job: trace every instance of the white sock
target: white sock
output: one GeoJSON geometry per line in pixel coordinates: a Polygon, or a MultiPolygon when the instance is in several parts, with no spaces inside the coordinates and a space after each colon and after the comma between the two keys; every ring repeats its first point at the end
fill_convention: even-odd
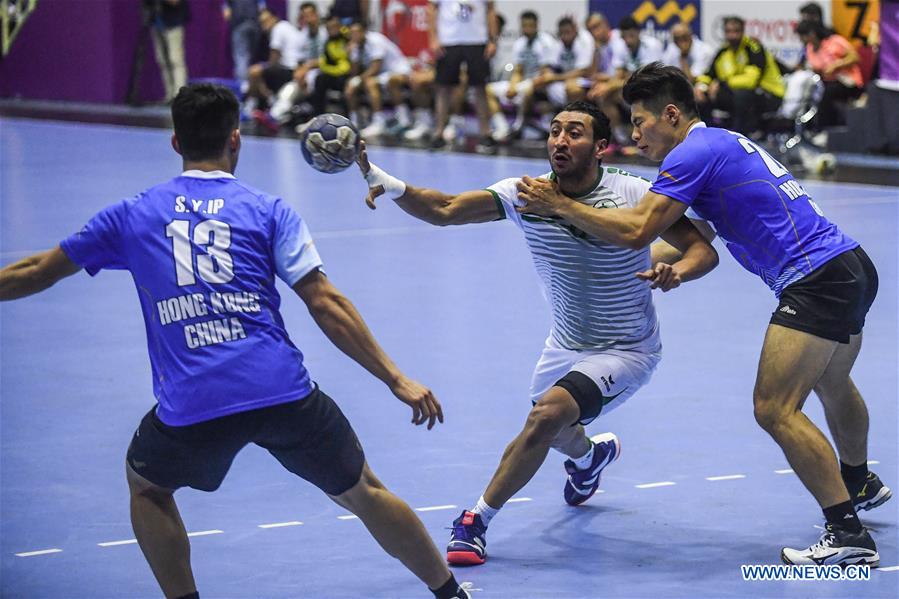
{"type": "Polygon", "coordinates": [[[400,104],[397,108],[396,106],[395,115],[399,124],[403,126],[409,126],[411,122],[411,118],[410,111],[408,106],[404,104],[400,104]]]}
{"type": "Polygon", "coordinates": [[[494,129],[500,131],[504,131],[508,129],[508,123],[504,115],[500,113],[496,113],[492,115],[491,120],[494,129]]]}
{"type": "Polygon", "coordinates": [[[418,124],[430,125],[432,123],[431,112],[429,109],[421,108],[415,109],[415,122],[418,124]]]}
{"type": "Polygon", "coordinates": [[[572,460],[575,465],[579,470],[583,470],[587,468],[591,465],[593,459],[594,453],[595,444],[590,440],[590,448],[587,453],[579,458],[572,460]]]}
{"type": "Polygon", "coordinates": [[[449,124],[453,125],[460,129],[464,127],[465,123],[464,117],[460,115],[452,115],[449,119],[449,124]]]}
{"type": "Polygon", "coordinates": [[[469,511],[481,516],[481,519],[485,527],[488,526],[493,517],[499,512],[499,509],[491,507],[486,503],[483,496],[481,496],[478,501],[475,507],[469,511]]]}
{"type": "Polygon", "coordinates": [[[373,114],[372,119],[372,124],[383,124],[387,122],[387,117],[385,111],[378,111],[373,114]]]}

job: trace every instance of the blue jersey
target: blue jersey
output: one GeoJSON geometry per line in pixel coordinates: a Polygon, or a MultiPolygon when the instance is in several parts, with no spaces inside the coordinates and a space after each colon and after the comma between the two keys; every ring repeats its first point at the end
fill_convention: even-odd
{"type": "Polygon", "coordinates": [[[102,269],[125,269],[131,273],[137,289],[145,323],[158,415],[165,424],[181,426],[305,397],[312,391],[312,383],[303,363],[303,355],[289,338],[279,311],[280,297],[275,287],[275,275],[291,286],[322,264],[304,221],[282,200],[250,188],[225,172],[188,171],[168,182],[108,207],[94,216],[82,230],[60,243],[67,256],[93,276],[102,269]]]}
{"type": "Polygon", "coordinates": [[[743,267],[762,278],[778,297],[786,286],[800,279],[834,257],[859,245],[826,219],[799,183],[782,165],[756,144],[742,135],[721,128],[708,128],[700,123],[691,127],[685,140],[673,149],[663,161],[651,190],[687,204],[701,218],[711,222],[731,253],[743,267]]]}

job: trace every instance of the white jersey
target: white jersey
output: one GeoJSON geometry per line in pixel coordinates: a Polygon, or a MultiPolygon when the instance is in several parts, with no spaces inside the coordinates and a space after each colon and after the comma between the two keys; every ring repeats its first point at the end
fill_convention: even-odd
{"type": "Polygon", "coordinates": [[[299,63],[319,58],[323,52],[325,44],[328,38],[328,34],[325,26],[319,26],[318,30],[315,35],[311,34],[309,28],[307,27],[299,31],[298,42],[299,63]]]}
{"type": "Polygon", "coordinates": [[[556,47],[552,62],[552,66],[555,71],[562,73],[577,69],[582,69],[591,66],[594,61],[594,44],[592,36],[583,37],[585,36],[577,35],[569,48],[560,40],[556,40],[556,47]]]}
{"type": "Polygon", "coordinates": [[[441,45],[446,46],[487,44],[489,35],[487,21],[487,10],[488,0],[430,0],[436,5],[437,15],[437,36],[441,45]]]}
{"type": "Polygon", "coordinates": [[[539,32],[532,40],[523,35],[515,41],[512,48],[513,64],[521,65],[524,78],[531,78],[538,74],[543,67],[553,64],[557,50],[556,46],[557,42],[549,33],[539,32]]]}
{"type": "Polygon", "coordinates": [[[300,60],[300,33],[298,29],[287,21],[280,20],[274,25],[270,32],[269,45],[270,49],[278,51],[280,55],[279,65],[292,69],[297,67],[300,60]]]}
{"type": "Polygon", "coordinates": [[[363,69],[367,68],[374,60],[382,60],[381,73],[389,73],[406,74],[412,71],[409,62],[398,46],[381,33],[372,31],[366,31],[365,40],[361,47],[355,46],[351,48],[349,56],[352,62],[361,64],[363,69]]]}
{"type": "MultiPolygon", "coordinates": [[[[659,351],[659,327],[649,285],[636,277],[634,273],[650,268],[650,248],[635,250],[618,247],[587,235],[561,219],[516,213],[515,206],[521,204],[517,198],[516,178],[508,178],[487,188],[501,206],[503,215],[518,226],[523,232],[541,282],[541,286],[552,313],[552,328],[549,336],[562,348],[573,350],[636,349],[659,351]]],[[[647,180],[612,167],[601,167],[601,174],[592,190],[575,200],[599,209],[612,209],[635,206],[652,184],[647,180]]],[[[542,178],[553,178],[555,174],[547,173],[542,178]]]]}
{"type": "Polygon", "coordinates": [[[640,45],[636,54],[631,52],[623,38],[620,37],[611,43],[612,51],[612,67],[616,69],[622,68],[632,73],[640,67],[655,61],[662,61],[663,48],[662,43],[654,37],[644,34],[640,34],[640,45]]]}
{"type": "MultiPolygon", "coordinates": [[[[687,62],[689,66],[689,71],[688,75],[695,77],[705,74],[709,68],[716,52],[714,48],[702,41],[698,37],[693,36],[692,43],[687,58],[687,62]]],[[[662,60],[665,64],[681,68],[681,55],[680,48],[671,40],[665,49],[662,60]]]]}

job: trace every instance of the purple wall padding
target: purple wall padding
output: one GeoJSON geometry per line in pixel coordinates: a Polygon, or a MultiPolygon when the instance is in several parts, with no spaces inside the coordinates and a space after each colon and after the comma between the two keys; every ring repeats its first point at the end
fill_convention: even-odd
{"type": "MultiPolygon", "coordinates": [[[[25,23],[9,53],[0,63],[0,97],[109,103],[123,103],[126,96],[130,71],[140,32],[141,0],[39,0],[36,9],[25,23]]],[[[221,15],[222,0],[190,0],[192,18],[184,36],[189,78],[231,77],[233,72],[227,25],[221,15]]],[[[147,49],[141,84],[141,99],[145,101],[162,100],[163,87],[151,42],[147,49]]],[[[286,0],[268,0],[268,5],[277,14],[286,15],[286,0]]]]}

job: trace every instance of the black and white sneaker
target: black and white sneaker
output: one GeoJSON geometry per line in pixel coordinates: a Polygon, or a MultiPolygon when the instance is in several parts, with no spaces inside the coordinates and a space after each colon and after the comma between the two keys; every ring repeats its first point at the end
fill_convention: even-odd
{"type": "Polygon", "coordinates": [[[855,533],[834,525],[827,523],[825,527],[825,531],[818,542],[804,550],[782,548],[781,559],[785,564],[798,565],[836,565],[843,566],[857,564],[875,567],[879,564],[879,556],[874,542],[866,528],[862,528],[860,532],[855,533]]]}
{"type": "Polygon", "coordinates": [[[881,505],[891,498],[892,494],[890,488],[884,485],[877,475],[869,471],[863,485],[860,489],[849,489],[853,505],[856,511],[873,509],[881,505]]]}

